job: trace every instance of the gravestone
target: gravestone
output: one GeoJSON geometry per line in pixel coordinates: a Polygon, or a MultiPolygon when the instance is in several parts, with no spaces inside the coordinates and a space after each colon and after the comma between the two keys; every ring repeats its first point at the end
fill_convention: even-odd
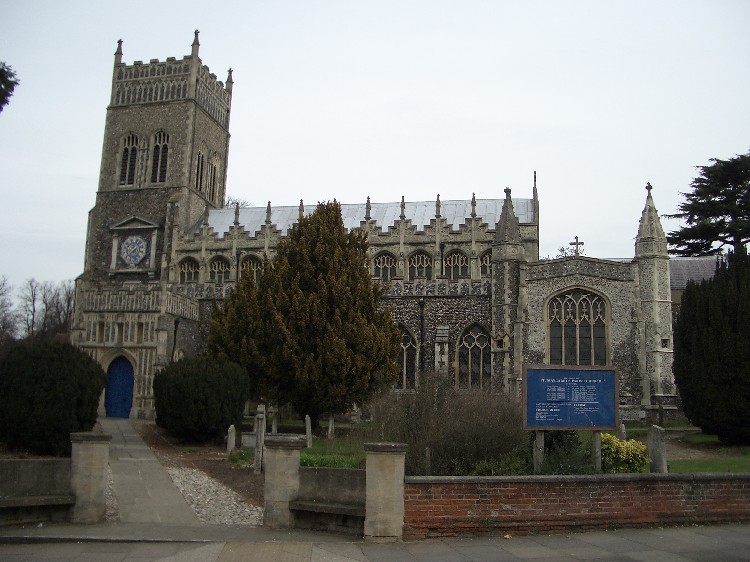
{"type": "Polygon", "coordinates": [[[651,460],[651,473],[667,473],[668,469],[666,443],[666,433],[664,428],[653,425],[649,431],[647,440],[649,456],[651,460]]]}
{"type": "Polygon", "coordinates": [[[306,443],[306,448],[312,448],[312,440],[311,423],[311,419],[309,415],[306,415],[305,418],[306,443]]]}
{"type": "Polygon", "coordinates": [[[234,449],[236,444],[236,430],[234,424],[230,425],[227,433],[226,454],[230,455],[234,449]]]}

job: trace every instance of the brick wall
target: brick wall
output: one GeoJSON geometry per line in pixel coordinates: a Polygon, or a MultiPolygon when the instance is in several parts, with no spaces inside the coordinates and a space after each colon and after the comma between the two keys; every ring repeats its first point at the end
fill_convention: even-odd
{"type": "Polygon", "coordinates": [[[612,527],[750,520],[750,474],[629,474],[622,475],[515,477],[407,477],[405,485],[404,539],[409,539],[489,532],[519,534],[612,527]]]}

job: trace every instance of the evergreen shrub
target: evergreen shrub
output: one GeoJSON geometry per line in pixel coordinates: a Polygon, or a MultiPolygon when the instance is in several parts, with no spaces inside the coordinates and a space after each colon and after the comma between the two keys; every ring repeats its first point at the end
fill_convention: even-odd
{"type": "Polygon", "coordinates": [[[244,405],[248,397],[249,380],[245,370],[235,363],[207,356],[194,358],[186,358],[170,364],[156,375],[153,383],[156,423],[180,440],[201,443],[218,440],[225,436],[229,426],[233,424],[238,428],[242,422],[244,405]]]}
{"type": "Polygon", "coordinates": [[[637,473],[646,471],[648,465],[650,461],[648,454],[648,449],[646,445],[633,439],[624,441],[611,434],[605,433],[601,433],[601,447],[602,469],[604,473],[637,473]]]}
{"type": "Polygon", "coordinates": [[[15,345],[0,361],[0,394],[3,398],[3,406],[0,410],[0,440],[13,449],[24,450],[38,454],[63,455],[69,454],[71,449],[70,432],[90,431],[96,422],[99,398],[106,384],[107,375],[95,360],[79,349],[69,344],[56,342],[32,343],[27,342],[15,345]]]}

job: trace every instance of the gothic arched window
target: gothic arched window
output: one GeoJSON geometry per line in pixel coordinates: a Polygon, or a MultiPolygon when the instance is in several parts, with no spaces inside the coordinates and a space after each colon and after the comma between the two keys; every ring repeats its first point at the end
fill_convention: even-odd
{"type": "Polygon", "coordinates": [[[186,258],[179,264],[179,280],[180,284],[193,283],[197,283],[199,279],[199,264],[194,258],[186,258]]]}
{"type": "Polygon", "coordinates": [[[247,275],[251,276],[255,284],[258,285],[263,267],[263,263],[257,257],[251,256],[246,258],[242,261],[240,274],[243,279],[247,275]]]}
{"type": "Polygon", "coordinates": [[[445,273],[451,281],[469,277],[469,259],[462,251],[452,251],[447,254],[444,259],[444,269],[445,273]]]}
{"type": "Polygon", "coordinates": [[[460,337],[457,345],[458,363],[457,382],[459,388],[468,388],[489,389],[491,382],[491,341],[488,331],[477,325],[471,325],[460,337]]]}
{"type": "Polygon", "coordinates": [[[607,365],[606,331],[607,327],[607,308],[604,299],[597,294],[581,289],[573,289],[552,297],[547,306],[549,334],[549,363],[553,365],[607,365]]]}
{"type": "Polygon", "coordinates": [[[196,158],[195,183],[195,190],[201,192],[203,191],[204,185],[205,153],[205,149],[202,149],[198,151],[196,158]]]}
{"type": "Polygon", "coordinates": [[[136,135],[130,134],[123,139],[123,143],[119,182],[120,185],[133,185],[135,182],[136,164],[138,155],[138,143],[139,139],[136,135]]]}
{"type": "Polygon", "coordinates": [[[209,265],[209,281],[218,285],[222,285],[226,282],[230,280],[230,269],[231,267],[229,262],[226,258],[218,257],[211,261],[209,265]]]}
{"type": "Polygon", "coordinates": [[[155,135],[152,153],[151,183],[164,183],[166,179],[168,156],[169,135],[162,130],[155,135]]]}
{"type": "Polygon", "coordinates": [[[398,362],[400,369],[399,378],[396,383],[395,388],[400,389],[414,389],[416,386],[416,360],[417,350],[416,341],[407,328],[402,325],[399,325],[401,336],[399,355],[398,362]]]}
{"type": "Polygon", "coordinates": [[[409,279],[412,280],[420,278],[432,279],[432,265],[433,261],[431,256],[425,252],[420,251],[411,255],[408,261],[409,279]]]}
{"type": "Polygon", "coordinates": [[[396,266],[397,262],[395,257],[391,254],[387,252],[382,252],[373,258],[373,277],[386,283],[396,276],[396,266]]]}
{"type": "Polygon", "coordinates": [[[492,254],[491,250],[489,250],[480,255],[479,259],[480,273],[481,277],[489,277],[491,274],[491,262],[492,254]]]}

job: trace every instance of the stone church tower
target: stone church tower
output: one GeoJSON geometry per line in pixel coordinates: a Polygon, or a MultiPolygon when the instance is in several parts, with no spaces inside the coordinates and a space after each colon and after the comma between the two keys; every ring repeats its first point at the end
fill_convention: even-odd
{"type": "Polygon", "coordinates": [[[95,205],[89,215],[84,272],[77,282],[77,303],[73,339],[75,344],[89,351],[109,372],[110,380],[107,391],[107,413],[122,414],[119,407],[134,406],[136,416],[151,410],[151,384],[154,368],[167,363],[179,338],[197,330],[197,306],[185,298],[165,292],[174,239],[201,219],[207,209],[223,206],[229,142],[228,131],[233,80],[231,69],[224,85],[200,60],[198,34],[196,29],[190,55],[178,59],[135,61],[131,66],[123,63],[122,41],[118,41],[113,70],[111,95],[106,118],[99,182],[95,205]]]}

